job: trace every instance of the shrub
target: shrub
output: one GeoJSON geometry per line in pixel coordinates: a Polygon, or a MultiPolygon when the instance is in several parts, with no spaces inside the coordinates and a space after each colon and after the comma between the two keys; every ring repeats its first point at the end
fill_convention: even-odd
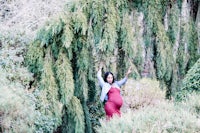
{"type": "Polygon", "coordinates": [[[195,91],[200,91],[200,58],[194,65],[187,73],[182,83],[182,90],[186,90],[190,92],[195,91]]]}
{"type": "Polygon", "coordinates": [[[195,92],[199,93],[200,91],[200,59],[198,59],[198,60],[193,66],[187,73],[185,77],[182,81],[181,87],[179,91],[175,96],[175,97],[177,101],[184,100],[187,98],[187,95],[193,92],[195,92]]]}
{"type": "MultiPolygon", "coordinates": [[[[192,92],[194,93],[188,94],[188,96],[186,100],[181,102],[180,104],[183,109],[184,107],[184,109],[189,111],[194,114],[198,117],[199,117],[200,111],[200,104],[199,97],[200,99],[200,94],[198,93],[192,92]]],[[[179,104],[178,102],[177,104],[179,104]]]]}
{"type": "Polygon", "coordinates": [[[0,45],[1,43],[0,50],[0,94],[0,132],[31,132],[35,131],[35,127],[34,123],[36,116],[34,96],[27,91],[30,81],[33,80],[32,73],[28,72],[27,68],[23,66],[23,60],[24,62],[23,54],[25,47],[25,40],[21,39],[19,34],[12,36],[14,34],[3,34],[5,35],[0,35],[0,45]]]}
{"type": "Polygon", "coordinates": [[[161,90],[159,86],[159,82],[158,81],[145,78],[142,79],[137,81],[136,81],[129,79],[129,80],[126,84],[126,85],[123,90],[124,106],[128,106],[130,108],[134,109],[138,109],[148,105],[154,105],[158,104],[165,99],[165,92],[161,90]]]}
{"type": "Polygon", "coordinates": [[[10,81],[6,79],[6,73],[0,70],[1,79],[0,82],[1,93],[0,94],[0,132],[33,132],[35,128],[34,124],[35,116],[36,116],[35,112],[34,108],[35,110],[34,102],[30,96],[32,95],[27,93],[24,90],[22,85],[18,83],[14,83],[8,82],[10,81]]]}

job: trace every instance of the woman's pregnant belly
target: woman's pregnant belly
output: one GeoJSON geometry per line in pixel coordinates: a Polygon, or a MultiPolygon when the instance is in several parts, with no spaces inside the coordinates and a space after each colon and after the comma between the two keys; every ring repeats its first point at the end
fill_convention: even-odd
{"type": "Polygon", "coordinates": [[[120,90],[116,88],[111,88],[111,90],[109,92],[108,97],[109,97],[108,101],[113,103],[117,108],[120,108],[122,106],[123,102],[122,98],[120,94],[120,90]]]}

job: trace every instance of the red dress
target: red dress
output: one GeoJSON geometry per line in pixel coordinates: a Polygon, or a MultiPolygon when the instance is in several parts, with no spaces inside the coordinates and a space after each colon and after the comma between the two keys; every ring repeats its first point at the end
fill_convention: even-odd
{"type": "Polygon", "coordinates": [[[112,114],[116,114],[120,116],[121,116],[120,108],[121,108],[123,102],[122,98],[120,94],[120,90],[117,88],[111,87],[108,93],[108,100],[105,104],[104,108],[106,113],[107,118],[110,118],[114,115],[112,114]]]}

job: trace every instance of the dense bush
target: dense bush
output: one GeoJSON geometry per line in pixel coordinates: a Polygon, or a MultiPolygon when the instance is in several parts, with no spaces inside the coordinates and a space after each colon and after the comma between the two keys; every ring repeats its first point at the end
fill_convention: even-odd
{"type": "Polygon", "coordinates": [[[154,80],[146,78],[144,78],[140,80],[128,80],[128,84],[127,82],[123,90],[123,96],[125,105],[134,110],[142,108],[148,106],[153,106],[159,104],[160,102],[165,100],[165,91],[161,90],[159,86],[159,81],[154,80]]]}
{"type": "Polygon", "coordinates": [[[34,99],[35,100],[34,96],[30,93],[28,91],[29,84],[33,79],[32,75],[28,70],[27,68],[23,66],[23,62],[24,60],[23,55],[25,48],[25,43],[26,39],[21,39],[19,34],[14,34],[8,33],[3,36],[1,33],[0,38],[0,44],[1,42],[0,51],[0,132],[31,132],[35,131],[35,125],[34,125],[36,118],[35,103],[34,99]]]}
{"type": "Polygon", "coordinates": [[[179,92],[177,92],[176,96],[176,100],[179,100],[177,101],[181,100],[186,99],[187,95],[193,92],[200,93],[200,58],[187,73],[185,77],[182,81],[182,84],[181,84],[179,92]]]}
{"type": "MultiPolygon", "coordinates": [[[[65,9],[63,10],[65,0],[54,1],[50,0],[22,0],[14,1],[2,0],[0,3],[0,30],[1,34],[5,31],[11,32],[0,36],[0,52],[1,90],[1,97],[2,101],[0,110],[2,123],[1,128],[2,132],[53,132],[60,129],[64,132],[93,132],[92,126],[99,125],[98,119],[104,115],[99,100],[99,95],[100,91],[96,79],[96,71],[100,61],[105,61],[104,71],[108,70],[117,73],[117,78],[122,78],[127,68],[131,65],[133,68],[133,73],[132,77],[137,78],[143,75],[147,75],[151,77],[156,78],[160,81],[160,85],[166,87],[167,97],[177,91],[176,86],[199,57],[198,30],[193,20],[198,19],[194,16],[192,20],[189,13],[195,11],[191,0],[185,1],[180,0],[174,1],[157,0],[145,1],[111,0],[88,0],[68,1],[65,9]],[[34,75],[30,74],[24,64],[24,60],[23,56],[27,51],[26,64],[34,75]],[[26,109],[32,110],[30,117],[24,118],[27,113],[26,109]],[[52,15],[58,15],[47,23],[46,22],[52,15]],[[20,130],[16,125],[20,125],[24,123],[23,127],[20,130]],[[8,95],[12,95],[15,98],[11,99],[8,95]],[[36,34],[39,27],[40,31],[36,34]],[[29,119],[34,120],[29,122],[29,119]],[[25,109],[21,107],[24,105],[25,109]]],[[[196,131],[196,125],[191,125],[192,119],[197,120],[190,114],[182,118],[177,112],[184,115],[183,110],[175,109],[170,105],[165,105],[171,109],[164,117],[166,121],[160,117],[162,113],[155,113],[165,109],[161,103],[161,106],[155,109],[149,107],[144,110],[135,118],[127,121],[133,121],[124,126],[122,123],[114,125],[115,129],[127,127],[128,131],[137,132],[161,131],[174,132],[191,132],[196,131]],[[132,130],[130,123],[137,125],[136,130],[132,130]],[[177,116],[177,121],[171,118],[177,116]],[[169,127],[165,122],[170,122],[169,127]],[[184,129],[188,126],[190,130],[184,129]],[[156,123],[157,119],[161,123],[156,123]]],[[[146,80],[139,82],[140,86],[126,97],[128,105],[132,109],[140,109],[149,105],[157,107],[159,103],[164,101],[165,93],[161,92],[157,81],[153,82],[146,80]],[[142,88],[147,85],[149,89],[142,88]]],[[[180,93],[183,97],[189,92],[199,89],[199,82],[198,69],[198,65],[191,74],[184,79],[180,93]]],[[[189,108],[195,112],[199,111],[198,101],[189,108]]]]}
{"type": "Polygon", "coordinates": [[[200,92],[200,58],[194,65],[187,73],[183,81],[182,82],[182,88],[180,89],[184,90],[187,90],[189,92],[195,91],[200,92]]]}
{"type": "MultiPolygon", "coordinates": [[[[36,115],[35,106],[34,102],[31,98],[24,90],[22,86],[8,82],[8,84],[1,85],[2,81],[0,87],[1,88],[0,99],[0,131],[3,132],[31,132],[35,131],[35,124],[34,126],[36,115]]],[[[3,76],[2,74],[4,73],[0,72],[1,76],[3,76]]],[[[3,81],[4,83],[6,82],[4,81],[3,81]]]]}

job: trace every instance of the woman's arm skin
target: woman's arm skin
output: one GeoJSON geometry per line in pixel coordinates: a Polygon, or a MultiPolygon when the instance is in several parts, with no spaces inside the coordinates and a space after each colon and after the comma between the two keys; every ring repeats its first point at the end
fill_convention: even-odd
{"type": "Polygon", "coordinates": [[[125,73],[125,77],[121,80],[116,83],[120,86],[121,86],[125,84],[127,80],[129,75],[132,71],[132,68],[130,66],[126,74],[125,73]]]}
{"type": "Polygon", "coordinates": [[[129,67],[129,68],[125,76],[127,79],[129,75],[132,71],[132,67],[129,67]]]}
{"type": "Polygon", "coordinates": [[[101,73],[102,75],[102,71],[103,65],[101,61],[98,72],[97,73],[97,77],[100,85],[102,88],[105,83],[104,78],[103,80],[101,73]]]}

